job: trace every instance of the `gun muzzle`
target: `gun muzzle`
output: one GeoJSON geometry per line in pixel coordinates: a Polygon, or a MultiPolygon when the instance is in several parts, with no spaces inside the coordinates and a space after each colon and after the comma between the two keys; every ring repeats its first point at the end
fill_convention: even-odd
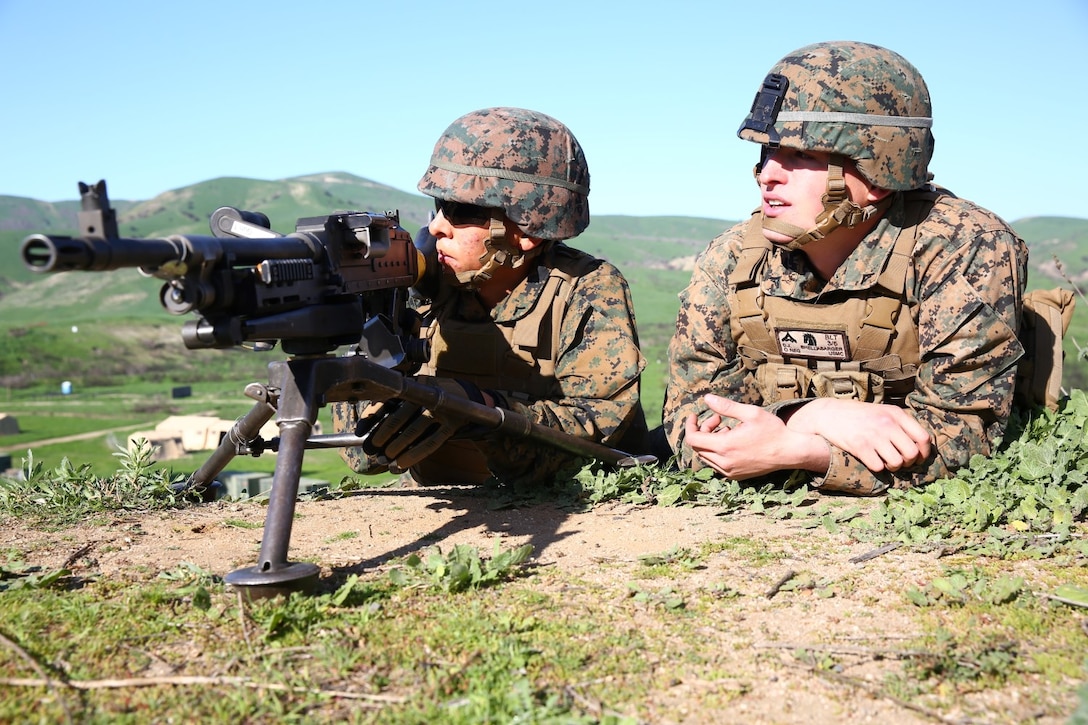
{"type": "Polygon", "coordinates": [[[31,270],[37,272],[50,272],[89,268],[94,258],[93,252],[83,240],[66,237],[51,237],[40,233],[26,237],[22,242],[20,252],[25,265],[31,270]]]}
{"type": "Polygon", "coordinates": [[[56,236],[34,234],[23,239],[20,253],[25,265],[32,271],[43,273],[77,270],[111,270],[127,267],[154,266],[183,257],[179,244],[168,239],[149,239],[143,240],[56,236]]]}

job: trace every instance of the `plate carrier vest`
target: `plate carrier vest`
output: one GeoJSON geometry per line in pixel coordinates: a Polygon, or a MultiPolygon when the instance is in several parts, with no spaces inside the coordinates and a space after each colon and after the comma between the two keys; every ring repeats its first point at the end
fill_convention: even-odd
{"type": "MultiPolygon", "coordinates": [[[[422,334],[430,344],[430,360],[419,371],[424,374],[471,380],[482,388],[494,390],[511,399],[524,401],[554,397],[556,391],[555,364],[560,351],[560,329],[574,290],[576,280],[590,271],[599,260],[564,245],[556,244],[545,253],[545,263],[550,269],[544,288],[530,309],[511,323],[498,324],[489,319],[479,322],[459,320],[451,316],[457,304],[447,304],[445,299],[433,305],[434,314],[430,315],[422,334]]],[[[452,296],[463,292],[457,288],[446,291],[452,296]]]]}
{"type": "Polygon", "coordinates": [[[913,388],[920,358],[918,332],[911,314],[901,314],[906,306],[906,279],[919,224],[928,214],[940,192],[930,189],[905,192],[905,223],[874,286],[861,292],[834,291],[822,296],[817,303],[765,295],[760,282],[773,245],[763,236],[758,215],[747,223],[737,264],[729,279],[730,330],[745,368],[754,374],[765,403],[815,397],[833,397],[903,405],[906,396],[913,388]]]}

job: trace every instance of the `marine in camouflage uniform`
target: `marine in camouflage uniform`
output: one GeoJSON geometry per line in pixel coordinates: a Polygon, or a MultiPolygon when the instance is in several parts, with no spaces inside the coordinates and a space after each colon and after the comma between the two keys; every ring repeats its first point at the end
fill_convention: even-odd
{"type": "Polygon", "coordinates": [[[973,454],[990,454],[1003,435],[1012,405],[1016,366],[1023,353],[1018,337],[1028,254],[1024,243],[997,215],[930,184],[928,165],[933,149],[929,93],[919,72],[900,56],[878,46],[847,42],[809,45],[783,57],[767,77],[737,135],[761,145],[761,160],[755,171],[764,202],[751,218],[719,235],[698,258],[690,285],[682,292],[677,328],[669,349],[670,376],[663,412],[667,437],[683,466],[709,466],[733,478],[758,478],[801,469],[819,489],[864,494],[936,480],[967,464],[973,454]],[[809,173],[826,169],[827,181],[814,224],[802,229],[787,220],[805,204],[785,190],[809,173]],[[797,465],[801,448],[818,452],[813,464],[797,465]]]}
{"type": "MultiPolygon", "coordinates": [[[[533,421],[579,437],[617,447],[641,448],[646,425],[639,399],[641,372],[646,364],[639,350],[632,300],[626,280],[615,266],[564,244],[589,226],[589,173],[582,149],[569,129],[550,116],[519,108],[490,108],[469,113],[453,122],[439,139],[418,189],[436,199],[436,214],[430,224],[444,272],[438,291],[418,309],[424,318],[421,336],[429,342],[430,357],[420,370],[420,380],[440,386],[445,392],[514,411],[533,421]]],[[[504,482],[533,483],[550,480],[559,469],[577,462],[572,456],[531,440],[479,432],[455,420],[435,420],[430,412],[398,401],[386,405],[344,404],[334,406],[334,428],[369,436],[367,446],[344,449],[344,457],[355,472],[408,471],[420,484],[477,483],[495,477],[504,482]]]]}

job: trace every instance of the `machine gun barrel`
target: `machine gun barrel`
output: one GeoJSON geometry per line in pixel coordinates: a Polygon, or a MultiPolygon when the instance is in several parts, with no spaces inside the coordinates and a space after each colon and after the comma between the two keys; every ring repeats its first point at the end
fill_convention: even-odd
{"type": "Polygon", "coordinates": [[[126,238],[119,235],[116,215],[109,203],[105,180],[93,185],[80,183],[82,209],[78,215],[78,232],[71,236],[32,234],[23,240],[20,252],[24,264],[33,272],[98,271],[138,268],[141,273],[161,279],[160,304],[173,315],[197,312],[201,318],[185,324],[183,340],[189,349],[220,348],[249,345],[265,350],[280,340],[288,354],[320,354],[358,341],[365,322],[383,314],[398,335],[410,290],[427,276],[427,259],[399,223],[399,214],[350,211],[298,219],[294,233],[285,235],[272,230],[266,214],[221,206],[210,217],[211,235],[174,235],[161,238],[126,238]]]}
{"type": "Polygon", "coordinates": [[[36,234],[23,239],[20,253],[24,263],[30,270],[42,273],[70,271],[103,271],[134,267],[155,269],[177,265],[190,266],[228,254],[234,265],[253,265],[267,259],[316,259],[323,254],[322,248],[306,237],[291,235],[256,239],[224,238],[194,235],[175,235],[164,238],[106,238],[91,236],[78,237],[36,234]]]}

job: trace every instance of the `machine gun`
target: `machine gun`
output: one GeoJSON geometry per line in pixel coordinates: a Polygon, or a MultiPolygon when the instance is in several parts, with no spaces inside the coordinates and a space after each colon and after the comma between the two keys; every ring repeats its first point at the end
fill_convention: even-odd
{"type": "Polygon", "coordinates": [[[266,215],[222,206],[210,216],[212,236],[176,235],[158,239],[121,238],[104,180],[92,185],[80,182],[79,236],[31,235],[22,240],[21,257],[30,270],[43,273],[76,270],[102,271],[130,267],[164,280],[159,302],[172,315],[197,314],[183,325],[182,338],[187,349],[246,347],[268,350],[279,343],[289,358],[269,363],[268,384],[252,383],[244,390],[255,406],[236,422],[206,462],[187,479],[181,488],[209,496],[217,476],[236,455],[278,452],[257,566],[229,572],[225,581],[257,597],[308,588],[317,581],[319,566],[287,560],[287,556],[305,449],[361,446],[366,439],[349,434],[312,435],[319,408],[330,403],[399,398],[499,433],[532,439],[573,454],[624,467],[655,460],[650,456],[636,456],[535,423],[514,412],[444,395],[440,389],[411,379],[428,354],[408,302],[411,295],[429,296],[436,287],[441,268],[430,254],[434,241],[423,227],[415,239],[400,226],[398,213],[345,212],[298,220],[294,234],[274,233],[266,215]],[[275,416],[280,436],[264,442],[258,431],[275,416]],[[342,346],[350,346],[347,354],[333,355],[342,346]]]}

